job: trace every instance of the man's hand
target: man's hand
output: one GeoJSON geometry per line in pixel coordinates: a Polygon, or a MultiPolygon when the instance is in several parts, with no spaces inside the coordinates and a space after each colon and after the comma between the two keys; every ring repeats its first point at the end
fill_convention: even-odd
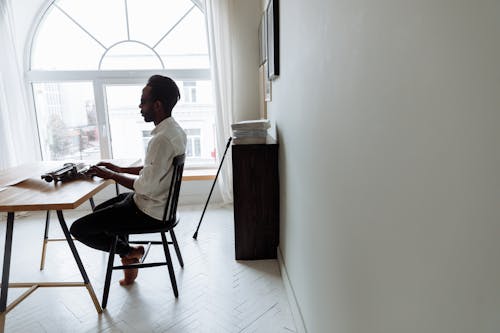
{"type": "Polygon", "coordinates": [[[139,175],[140,171],[142,170],[143,166],[125,167],[121,167],[114,164],[110,162],[99,162],[96,166],[104,167],[110,170],[120,174],[128,174],[139,175]]]}
{"type": "Polygon", "coordinates": [[[90,167],[88,173],[99,177],[105,179],[112,179],[117,183],[129,189],[134,190],[133,186],[135,178],[130,177],[120,173],[110,170],[103,166],[95,165],[90,167]]]}
{"type": "Polygon", "coordinates": [[[93,175],[97,176],[104,179],[114,179],[112,178],[116,175],[115,172],[111,171],[104,167],[98,166],[91,166],[88,172],[89,173],[93,175]]]}
{"type": "Polygon", "coordinates": [[[112,163],[108,162],[100,162],[96,165],[98,166],[102,166],[110,170],[120,173],[122,172],[120,167],[112,163]]]}

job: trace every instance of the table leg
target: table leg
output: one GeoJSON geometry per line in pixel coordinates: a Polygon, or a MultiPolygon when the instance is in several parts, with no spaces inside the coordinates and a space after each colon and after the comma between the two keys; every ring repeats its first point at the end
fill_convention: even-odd
{"type": "Polygon", "coordinates": [[[8,288],[9,284],[10,263],[11,259],[12,239],[13,234],[14,212],[9,212],[7,218],[7,223],[5,237],[5,246],[3,264],[2,279],[1,283],[0,304],[0,332],[4,331],[6,309],[7,303],[8,288]]]}
{"type": "Polygon", "coordinates": [[[94,291],[91,285],[87,274],[85,270],[82,262],[75,246],[65,221],[61,210],[57,210],[57,215],[62,229],[64,234],[81,274],[87,289],[94,304],[98,313],[102,313],[102,309],[98,301],[94,291]]]}
{"type": "Polygon", "coordinates": [[[5,319],[6,315],[5,313],[1,313],[0,316],[0,332],[3,333],[4,333],[5,327],[5,319]]]}
{"type": "Polygon", "coordinates": [[[5,246],[3,264],[2,281],[1,285],[0,304],[0,311],[2,314],[6,309],[8,289],[10,268],[12,241],[13,230],[14,213],[9,211],[7,219],[7,224],[5,238],[5,246]]]}
{"type": "Polygon", "coordinates": [[[44,234],[44,238],[43,242],[41,259],[40,266],[40,270],[44,270],[44,266],[46,251],[48,240],[49,231],[50,221],[50,210],[47,210],[46,215],[45,229],[44,234]]]}
{"type": "Polygon", "coordinates": [[[90,199],[89,197],[89,202],[91,206],[92,211],[96,210],[95,209],[95,204],[92,196],[90,199]]]}

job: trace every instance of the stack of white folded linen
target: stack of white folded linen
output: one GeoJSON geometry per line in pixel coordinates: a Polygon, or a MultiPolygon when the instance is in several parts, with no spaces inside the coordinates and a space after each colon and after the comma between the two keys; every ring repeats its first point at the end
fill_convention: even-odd
{"type": "Polygon", "coordinates": [[[270,124],[269,120],[250,120],[248,121],[244,121],[232,124],[231,126],[233,133],[233,144],[262,144],[266,143],[266,139],[268,135],[268,129],[270,128],[270,124]]]}

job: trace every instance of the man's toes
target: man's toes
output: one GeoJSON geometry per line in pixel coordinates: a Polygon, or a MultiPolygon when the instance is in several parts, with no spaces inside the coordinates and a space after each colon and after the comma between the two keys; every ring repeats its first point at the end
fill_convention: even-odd
{"type": "Polygon", "coordinates": [[[135,269],[128,269],[124,270],[124,279],[120,280],[119,282],[121,286],[125,286],[134,283],[134,282],[138,275],[138,270],[137,268],[135,269]]]}

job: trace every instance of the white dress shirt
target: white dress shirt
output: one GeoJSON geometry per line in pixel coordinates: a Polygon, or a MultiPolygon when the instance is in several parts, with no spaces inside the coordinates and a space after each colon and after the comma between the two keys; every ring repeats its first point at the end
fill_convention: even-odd
{"type": "Polygon", "coordinates": [[[133,185],[135,193],[134,200],[138,208],[146,214],[156,219],[162,220],[172,175],[172,162],[174,157],[185,153],[187,139],[184,131],[172,117],[165,119],[154,128],[151,133],[153,135],[149,142],[146,153],[144,166],[133,185]]]}

